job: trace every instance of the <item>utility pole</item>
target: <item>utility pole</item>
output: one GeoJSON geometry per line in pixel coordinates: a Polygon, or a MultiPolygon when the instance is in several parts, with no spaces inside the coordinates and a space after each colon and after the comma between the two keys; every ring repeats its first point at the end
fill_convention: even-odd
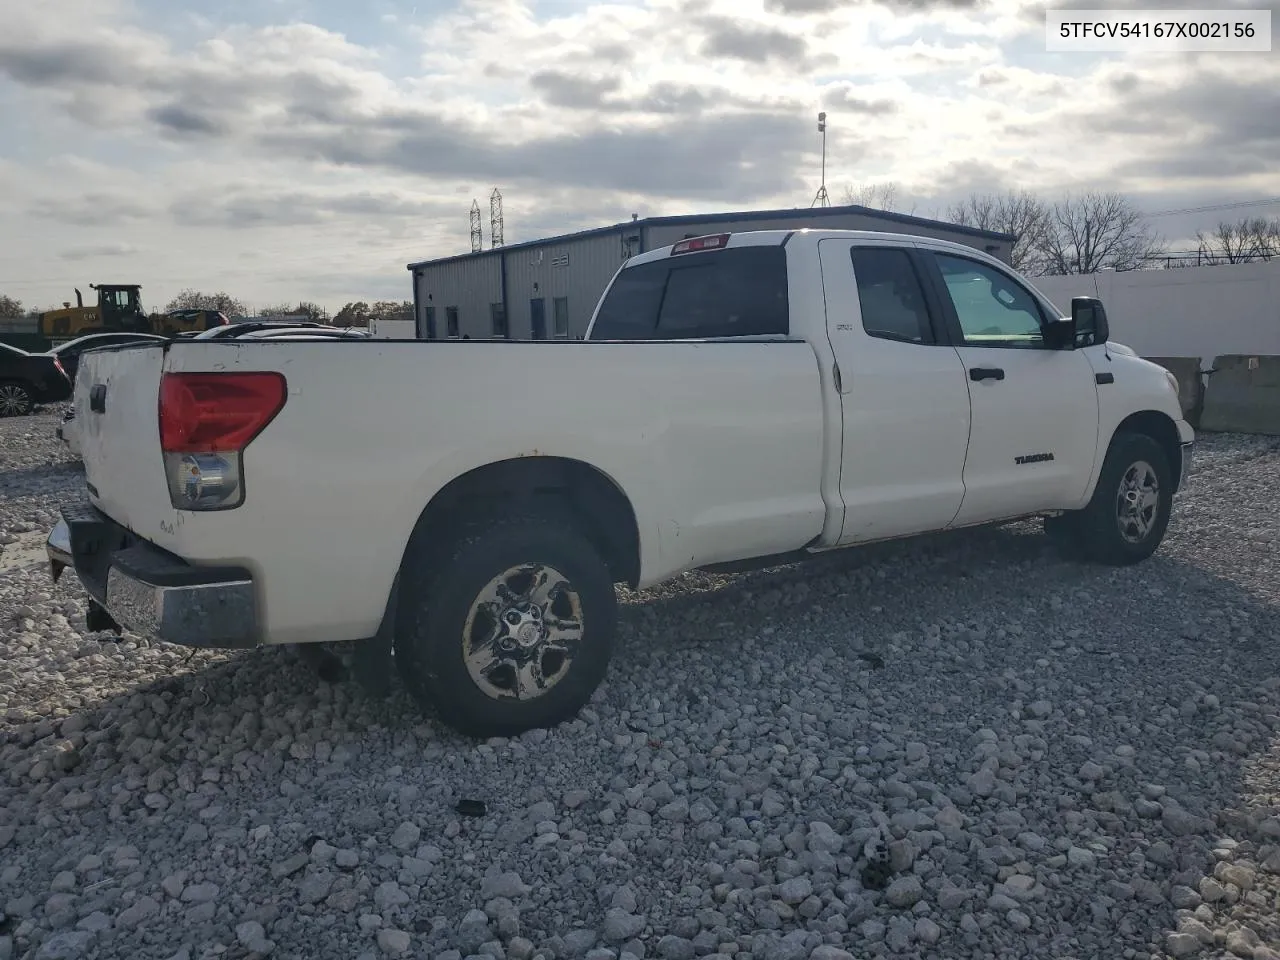
{"type": "Polygon", "coordinates": [[[499,189],[495,186],[490,196],[490,245],[492,249],[504,246],[504,226],[503,199],[499,189]]]}
{"type": "Polygon", "coordinates": [[[477,200],[474,200],[470,211],[470,227],[471,249],[472,253],[481,252],[483,245],[483,238],[481,222],[481,211],[477,200]]]}

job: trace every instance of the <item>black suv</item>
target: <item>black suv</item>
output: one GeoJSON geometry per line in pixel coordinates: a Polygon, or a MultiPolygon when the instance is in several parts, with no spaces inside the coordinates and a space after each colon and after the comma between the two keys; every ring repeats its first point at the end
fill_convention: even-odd
{"type": "Polygon", "coordinates": [[[50,354],[32,354],[0,342],[0,417],[20,416],[30,413],[35,406],[65,401],[72,396],[72,383],[58,359],[50,354]]]}

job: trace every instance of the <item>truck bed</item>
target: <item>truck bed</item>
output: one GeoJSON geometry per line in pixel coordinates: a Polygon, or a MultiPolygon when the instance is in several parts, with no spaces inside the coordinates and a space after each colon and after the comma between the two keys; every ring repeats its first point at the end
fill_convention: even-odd
{"type": "Polygon", "coordinates": [[[424,507],[450,481],[486,464],[524,457],[562,458],[587,464],[611,480],[640,518],[640,584],[697,566],[798,549],[822,534],[826,509],[820,491],[825,452],[822,393],[815,353],[803,340],[727,342],[269,342],[184,341],[131,347],[86,356],[75,399],[91,503],[137,537],[194,564],[247,569],[253,576],[263,623],[261,642],[346,640],[375,632],[409,536],[424,507]],[[245,502],[235,509],[204,512],[171,509],[157,426],[157,400],[164,373],[275,371],[288,381],[285,406],[243,453],[245,502]]]}

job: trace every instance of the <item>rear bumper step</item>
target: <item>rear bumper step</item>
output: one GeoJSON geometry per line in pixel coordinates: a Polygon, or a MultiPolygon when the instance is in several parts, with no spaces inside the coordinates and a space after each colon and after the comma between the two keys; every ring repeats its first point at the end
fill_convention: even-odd
{"type": "MultiPolygon", "coordinates": [[[[212,648],[244,648],[257,646],[259,633],[256,593],[250,572],[241,567],[196,567],[134,535],[87,502],[62,507],[62,518],[47,537],[46,551],[55,581],[67,567],[74,570],[95,604],[111,622],[134,633],[185,646],[212,648]]],[[[102,616],[95,616],[94,628],[103,622],[102,616]]]]}

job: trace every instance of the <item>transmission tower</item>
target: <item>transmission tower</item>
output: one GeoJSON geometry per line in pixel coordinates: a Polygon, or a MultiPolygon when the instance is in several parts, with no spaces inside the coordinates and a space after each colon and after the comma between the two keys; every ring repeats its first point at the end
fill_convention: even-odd
{"type": "Polygon", "coordinates": [[[810,207],[830,207],[830,202],[825,182],[826,134],[826,113],[821,111],[818,115],[818,130],[821,135],[821,141],[822,161],[820,186],[810,207]]]}
{"type": "Polygon", "coordinates": [[[477,200],[473,200],[473,204],[470,211],[470,227],[471,247],[472,253],[481,252],[483,243],[481,211],[477,200]]]}
{"type": "Polygon", "coordinates": [[[504,224],[502,195],[496,186],[490,196],[490,240],[491,248],[496,248],[504,245],[504,224]]]}

